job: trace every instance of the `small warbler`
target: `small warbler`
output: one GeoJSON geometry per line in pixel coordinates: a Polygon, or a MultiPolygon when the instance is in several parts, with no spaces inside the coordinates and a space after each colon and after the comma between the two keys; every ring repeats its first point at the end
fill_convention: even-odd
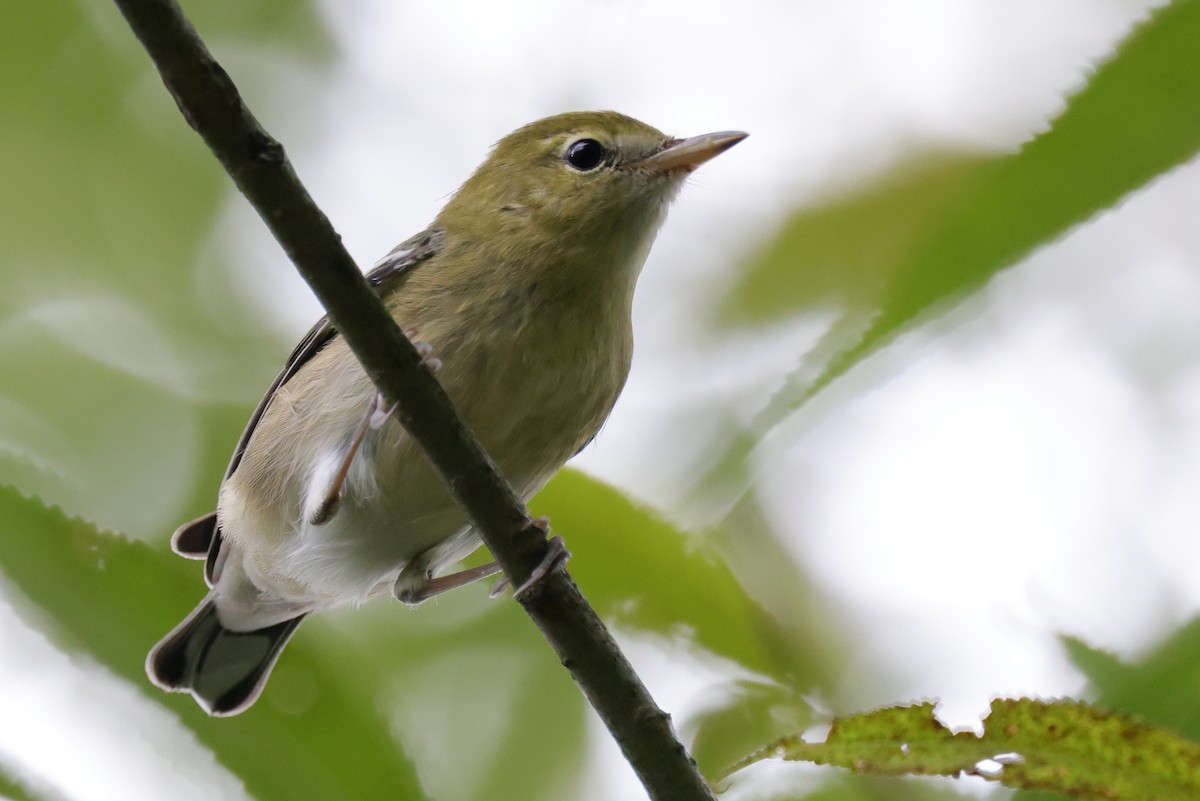
{"type": "MultiPolygon", "coordinates": [[[[502,139],[426,230],[395,248],[367,275],[393,317],[419,345],[456,407],[521,498],[528,499],[572,456],[593,438],[613,407],[627,377],[632,353],[631,306],[635,282],[669,203],[691,170],[745,138],[745,132],[721,132],[680,140],[616,112],[575,112],[536,121],[502,139]]],[[[410,604],[499,571],[493,564],[446,575],[437,575],[476,549],[481,541],[422,452],[389,412],[343,339],[324,318],[303,339],[253,414],[237,446],[220,489],[216,511],[179,528],[171,541],[178,554],[205,559],[209,594],[147,657],[149,678],[168,691],[187,691],[212,715],[234,715],[253,703],[286,642],[306,614],[388,593],[410,604]]]]}

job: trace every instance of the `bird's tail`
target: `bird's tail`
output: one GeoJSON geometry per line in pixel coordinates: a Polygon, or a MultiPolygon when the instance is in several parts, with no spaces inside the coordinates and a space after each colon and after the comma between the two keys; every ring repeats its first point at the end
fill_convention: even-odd
{"type": "Polygon", "coordinates": [[[222,627],[211,594],[193,612],[150,651],[146,663],[147,674],[154,683],[166,690],[176,692],[190,692],[208,713],[215,716],[237,715],[256,700],[283,648],[303,618],[304,614],[255,631],[238,632],[222,627]]]}

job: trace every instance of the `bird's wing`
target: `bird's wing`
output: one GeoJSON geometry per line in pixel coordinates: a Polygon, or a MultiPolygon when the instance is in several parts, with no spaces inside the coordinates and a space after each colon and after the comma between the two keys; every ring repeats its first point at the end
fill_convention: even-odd
{"type": "MultiPolygon", "coordinates": [[[[252,414],[235,448],[224,477],[226,481],[233,475],[240,463],[257,426],[277,391],[332,340],[338,335],[327,316],[321,318],[298,344],[252,414]]],[[[393,291],[416,267],[432,258],[443,248],[444,231],[437,227],[432,227],[400,244],[376,264],[366,276],[367,280],[378,292],[393,291]]],[[[187,524],[178,531],[172,542],[179,540],[176,550],[185,555],[199,555],[196,551],[203,545],[198,540],[198,534],[212,532],[206,548],[206,578],[211,586],[216,581],[221,541],[219,522],[214,519],[212,526],[203,527],[187,524]],[[179,533],[188,528],[188,540],[184,551],[177,547],[185,544],[179,533]]]]}
{"type": "Polygon", "coordinates": [[[444,244],[445,230],[437,226],[433,226],[398,245],[383,258],[378,261],[365,277],[372,286],[390,289],[390,285],[395,279],[409,274],[414,267],[426,261],[442,250],[444,244]]]}

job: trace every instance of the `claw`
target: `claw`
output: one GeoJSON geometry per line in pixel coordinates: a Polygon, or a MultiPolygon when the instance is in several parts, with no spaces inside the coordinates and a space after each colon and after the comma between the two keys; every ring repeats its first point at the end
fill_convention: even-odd
{"type": "Polygon", "coordinates": [[[441,370],[442,366],[441,360],[433,356],[433,346],[426,342],[419,341],[414,343],[414,346],[421,358],[421,362],[430,372],[435,374],[441,370]]]}
{"type": "Polygon", "coordinates": [[[377,430],[383,427],[398,407],[395,403],[386,409],[382,409],[382,397],[377,396],[375,406],[369,417],[368,426],[373,430],[377,430]]]}
{"type": "Polygon", "coordinates": [[[548,550],[546,556],[532,572],[527,580],[514,590],[514,597],[520,600],[531,590],[540,584],[551,571],[563,564],[569,559],[570,555],[561,537],[555,536],[548,540],[548,550]]]}
{"type": "MultiPolygon", "coordinates": [[[[554,537],[549,544],[551,551],[534,572],[542,571],[535,580],[532,574],[530,579],[525,582],[518,591],[530,588],[546,574],[553,565],[546,564],[556,547],[561,548],[564,554],[569,557],[560,538],[554,537]]],[[[529,521],[524,528],[538,530],[545,538],[550,536],[550,522],[548,517],[542,516],[529,521]]],[[[489,598],[499,597],[512,583],[507,575],[502,575],[493,585],[489,591],[489,598]]]]}
{"type": "Polygon", "coordinates": [[[419,333],[416,329],[405,329],[405,336],[410,340],[421,359],[422,365],[432,373],[436,374],[440,371],[443,365],[440,359],[433,356],[434,351],[433,346],[429,343],[418,339],[419,333]]]}

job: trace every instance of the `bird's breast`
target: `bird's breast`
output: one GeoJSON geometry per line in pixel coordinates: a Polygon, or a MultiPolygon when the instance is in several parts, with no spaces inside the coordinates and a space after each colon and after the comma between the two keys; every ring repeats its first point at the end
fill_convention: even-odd
{"type": "Polygon", "coordinates": [[[443,365],[440,380],[477,437],[523,496],[536,489],[548,476],[592,438],[608,416],[624,384],[630,366],[631,350],[628,316],[596,316],[601,310],[593,309],[590,314],[532,304],[500,303],[479,324],[494,332],[491,336],[462,338],[451,335],[443,346],[434,335],[429,340],[443,365]]]}

